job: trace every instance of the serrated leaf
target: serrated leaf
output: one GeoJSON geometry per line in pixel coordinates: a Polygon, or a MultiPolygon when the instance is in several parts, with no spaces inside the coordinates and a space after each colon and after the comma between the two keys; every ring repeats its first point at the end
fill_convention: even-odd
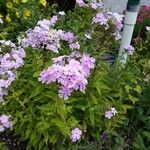
{"type": "Polygon", "coordinates": [[[39,77],[39,76],[41,72],[42,71],[38,71],[34,73],[33,76],[34,77],[39,77]]]}
{"type": "Polygon", "coordinates": [[[129,98],[133,103],[134,104],[136,104],[134,103],[138,101],[138,98],[134,97],[133,96],[129,94],[128,96],[129,98]]]}
{"type": "Polygon", "coordinates": [[[134,87],[134,90],[138,92],[138,94],[141,94],[142,90],[142,89],[138,84],[135,89],[134,87]]]}
{"type": "Polygon", "coordinates": [[[132,87],[127,84],[126,86],[125,84],[125,88],[128,93],[129,93],[132,88],[132,87]]]}
{"type": "Polygon", "coordinates": [[[36,90],[35,88],[31,94],[30,98],[32,98],[36,96],[42,92],[42,87],[38,86],[37,88],[36,86],[36,90]]]}

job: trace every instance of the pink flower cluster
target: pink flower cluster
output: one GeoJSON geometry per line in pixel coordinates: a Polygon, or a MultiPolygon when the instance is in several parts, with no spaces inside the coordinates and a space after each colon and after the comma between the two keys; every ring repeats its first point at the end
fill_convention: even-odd
{"type": "Polygon", "coordinates": [[[91,8],[94,9],[102,8],[103,7],[103,3],[99,0],[99,2],[96,2],[90,3],[91,8]]]}
{"type": "Polygon", "coordinates": [[[1,54],[0,57],[0,101],[3,102],[3,98],[6,94],[7,96],[7,89],[15,79],[16,77],[16,69],[20,67],[24,64],[23,58],[25,58],[25,50],[20,47],[16,47],[15,44],[10,41],[6,41],[2,40],[3,41],[0,41],[1,46],[0,47],[1,50],[5,50],[9,49],[11,50],[10,53],[1,54]]]}
{"type": "Polygon", "coordinates": [[[105,112],[105,117],[109,119],[110,119],[114,116],[115,116],[117,112],[115,108],[111,108],[111,109],[105,112]]]}
{"type": "Polygon", "coordinates": [[[84,7],[89,5],[85,5],[87,4],[82,0],[76,0],[76,4],[80,7],[84,7]]]}
{"type": "Polygon", "coordinates": [[[78,128],[76,128],[72,130],[71,132],[70,139],[73,141],[71,142],[76,142],[80,139],[82,135],[82,131],[78,128]]]}
{"type": "Polygon", "coordinates": [[[90,74],[90,69],[94,68],[95,63],[95,59],[89,56],[84,54],[82,56],[80,53],[74,52],[69,56],[60,56],[56,58],[53,59],[54,64],[47,69],[42,71],[40,75],[39,80],[40,81],[43,83],[49,84],[53,82],[56,82],[60,84],[59,90],[59,94],[60,98],[68,99],[68,98],[74,90],[79,90],[84,93],[87,83],[88,83],[87,78],[90,74]]]}
{"type": "Polygon", "coordinates": [[[85,0],[76,0],[76,4],[80,7],[92,7],[90,8],[95,9],[102,8],[103,7],[103,3],[99,0],[99,2],[94,2],[86,4],[84,1],[85,0]]]}
{"type": "Polygon", "coordinates": [[[58,49],[59,49],[61,44],[60,43],[61,40],[67,41],[69,43],[69,47],[72,49],[79,49],[80,47],[80,45],[75,41],[75,37],[73,33],[71,32],[66,32],[61,30],[57,30],[52,28],[56,22],[58,18],[56,17],[58,16],[53,16],[50,21],[45,19],[40,21],[38,21],[37,26],[34,27],[34,29],[30,29],[26,32],[26,36],[23,40],[22,38],[22,46],[25,48],[31,46],[33,48],[44,48],[51,51],[58,53],[58,49]]]}
{"type": "Polygon", "coordinates": [[[97,23],[105,27],[106,31],[109,27],[109,22],[112,22],[116,27],[116,32],[112,34],[115,36],[116,40],[119,40],[121,37],[120,32],[123,27],[122,20],[123,22],[123,15],[119,15],[118,13],[106,12],[100,12],[98,13],[97,13],[95,17],[93,19],[92,24],[96,24],[94,23],[98,24],[97,23]]]}
{"type": "Polygon", "coordinates": [[[137,18],[137,23],[140,24],[146,19],[150,19],[150,6],[145,6],[141,7],[141,8],[139,12],[139,14],[137,18]]]}
{"type": "Polygon", "coordinates": [[[133,55],[135,49],[134,48],[132,45],[125,45],[124,48],[129,55],[133,55]]]}
{"type": "Polygon", "coordinates": [[[10,119],[10,116],[5,115],[1,115],[0,118],[0,132],[2,132],[7,128],[12,128],[12,123],[10,119]]]}

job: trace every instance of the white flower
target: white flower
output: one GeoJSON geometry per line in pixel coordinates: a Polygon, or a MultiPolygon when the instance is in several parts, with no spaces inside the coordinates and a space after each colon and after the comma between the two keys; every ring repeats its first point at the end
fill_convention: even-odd
{"type": "Polygon", "coordinates": [[[63,16],[65,15],[65,12],[64,11],[60,11],[59,14],[63,16]]]}
{"type": "Polygon", "coordinates": [[[1,18],[0,20],[0,24],[3,24],[3,20],[1,18]]]}
{"type": "Polygon", "coordinates": [[[146,30],[149,31],[150,31],[150,26],[146,26],[146,30]]]}
{"type": "Polygon", "coordinates": [[[89,34],[85,34],[85,37],[88,39],[92,39],[91,35],[89,34]]]}
{"type": "Polygon", "coordinates": [[[118,113],[117,112],[115,108],[111,108],[111,111],[114,115],[118,113]]]}

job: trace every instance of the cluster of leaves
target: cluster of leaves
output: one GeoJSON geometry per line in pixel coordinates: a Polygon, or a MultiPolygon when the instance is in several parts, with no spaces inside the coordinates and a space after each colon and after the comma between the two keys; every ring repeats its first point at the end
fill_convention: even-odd
{"type": "Polygon", "coordinates": [[[2,31],[0,34],[0,39],[8,39],[14,41],[15,41],[16,37],[22,32],[23,32],[32,27],[38,22],[36,21],[43,19],[46,15],[48,19],[52,13],[54,9],[52,7],[48,7],[48,6],[45,1],[39,0],[41,1],[35,0],[20,0],[22,1],[16,0],[1,0],[0,3],[0,18],[3,19],[4,22],[2,31]]]}
{"type": "Polygon", "coordinates": [[[135,74],[135,78],[139,79],[138,84],[139,82],[140,87],[136,88],[142,93],[137,95],[138,100],[135,104],[133,108],[127,111],[127,118],[121,126],[121,128],[117,130],[117,131],[114,136],[110,137],[109,139],[111,144],[110,144],[108,148],[115,149],[133,149],[142,150],[140,149],[148,150],[150,149],[149,145],[150,141],[150,136],[149,132],[150,128],[150,113],[149,109],[150,101],[149,103],[150,93],[150,79],[149,75],[150,71],[150,64],[149,66],[150,60],[150,54],[149,50],[150,46],[150,35],[147,31],[147,36],[145,40],[141,40],[140,42],[134,41],[135,43],[136,52],[134,56],[130,60],[127,65],[131,67],[133,64],[133,68],[137,68],[135,69],[131,69],[132,72],[136,72],[139,74],[135,74]]]}

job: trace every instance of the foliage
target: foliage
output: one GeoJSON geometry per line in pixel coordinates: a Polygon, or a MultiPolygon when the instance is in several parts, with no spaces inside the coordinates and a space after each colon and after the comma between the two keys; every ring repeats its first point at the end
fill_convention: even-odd
{"type": "Polygon", "coordinates": [[[150,26],[150,6],[142,6],[140,9],[137,19],[137,22],[135,26],[134,32],[134,36],[136,40],[140,40],[141,38],[145,39],[146,35],[145,28],[146,30],[146,26],[150,26]]]}
{"type": "Polygon", "coordinates": [[[1,33],[0,34],[0,39],[8,39],[16,42],[16,39],[19,34],[34,26],[39,19],[45,18],[46,15],[48,19],[53,12],[53,8],[48,7],[44,1],[30,0],[20,0],[22,1],[14,0],[1,0],[0,5],[0,18],[2,18],[4,20],[3,29],[1,33]]]}
{"type": "MultiPolygon", "coordinates": [[[[144,80],[143,73],[147,75],[149,67],[146,61],[149,59],[149,54],[146,60],[144,55],[139,55],[149,48],[149,41],[143,41],[136,45],[136,55],[130,58],[125,68],[122,68],[118,62],[111,65],[103,61],[103,57],[109,52],[118,48],[119,42],[115,39],[116,25],[113,20],[116,14],[113,14],[109,12],[103,12],[102,7],[100,10],[94,9],[85,5],[83,8],[76,6],[75,10],[65,15],[61,15],[52,11],[58,16],[58,20],[55,25],[49,28],[52,29],[67,31],[74,33],[76,39],[80,46],[80,50],[76,50],[82,54],[88,54],[96,59],[95,68],[90,72],[90,76],[87,78],[88,84],[84,93],[75,90],[66,101],[58,96],[58,89],[59,83],[42,84],[38,79],[42,71],[53,65],[53,58],[64,55],[68,56],[72,53],[72,49],[70,49],[66,41],[60,41],[59,53],[54,53],[51,51],[46,49],[46,44],[44,45],[38,43],[41,47],[34,47],[30,46],[25,48],[26,54],[23,66],[17,70],[17,78],[8,89],[8,94],[4,100],[5,104],[0,106],[0,114],[10,114],[13,122],[13,134],[19,136],[19,140],[24,141],[27,150],[36,149],[40,150],[57,149],[68,149],[95,149],[100,147],[102,149],[126,149],[131,145],[136,148],[144,148],[148,146],[149,138],[148,129],[149,131],[149,117],[146,116],[149,115],[148,105],[143,105],[144,103],[148,104],[149,90],[149,83],[144,80]],[[136,125],[135,119],[144,124],[144,131],[137,127],[137,133],[132,134],[137,137],[133,145],[130,142],[134,140],[130,136],[132,129],[127,127],[130,124],[136,125]],[[103,13],[99,16],[106,16],[111,19],[106,24],[92,23],[92,20],[99,11],[103,13]],[[73,143],[70,138],[71,131],[77,128],[82,131],[82,135],[79,141],[73,143]],[[113,117],[108,119],[104,113],[112,108],[115,108],[117,112],[113,117]],[[129,138],[125,137],[129,133],[129,138]],[[145,143],[142,141],[147,138],[145,143]],[[143,69],[143,63],[145,64],[143,69]],[[129,139],[129,143],[127,141],[129,139]]],[[[44,18],[49,19],[48,15],[44,13],[40,16],[39,16],[42,10],[32,14],[37,16],[36,20],[32,15],[26,23],[26,18],[21,17],[24,21],[24,26],[17,24],[19,22],[13,20],[12,25],[16,24],[16,29],[18,28],[16,35],[11,36],[11,31],[8,35],[16,42],[16,37],[20,31],[24,31],[29,28],[33,27],[38,20],[44,18]]],[[[22,33],[23,38],[28,38],[26,33],[22,33]]],[[[22,11],[21,7],[18,3],[18,10],[22,11]]],[[[28,3],[24,3],[31,6],[32,0],[28,3]]],[[[9,22],[7,27],[3,29],[11,26],[11,22],[9,22]]]]}

